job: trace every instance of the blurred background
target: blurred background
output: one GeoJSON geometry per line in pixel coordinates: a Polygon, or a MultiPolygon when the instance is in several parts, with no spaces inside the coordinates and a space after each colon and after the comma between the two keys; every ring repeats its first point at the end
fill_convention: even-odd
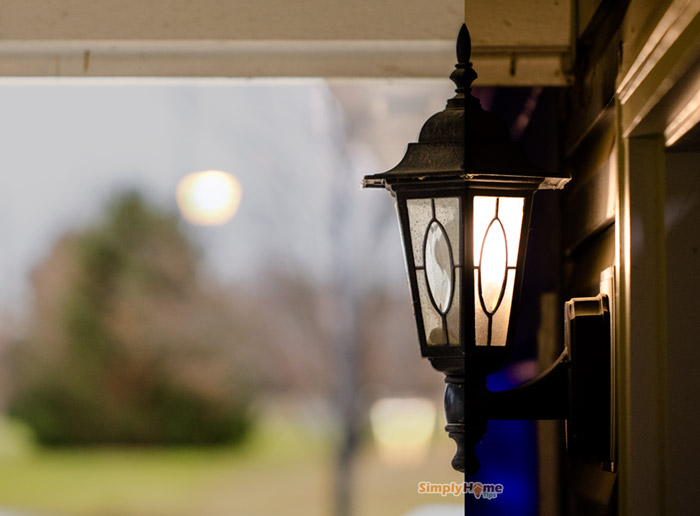
{"type": "MultiPolygon", "coordinates": [[[[362,176],[394,167],[429,115],[441,110],[454,89],[448,80],[337,81],[309,80],[7,80],[0,82],[0,181],[0,489],[0,515],[126,516],[285,516],[362,515],[451,516],[464,513],[464,499],[417,494],[417,483],[463,481],[448,465],[455,448],[443,430],[443,377],[420,358],[392,201],[387,193],[360,190],[362,176]]],[[[476,506],[470,514],[535,514],[537,489],[534,425],[525,422],[516,427],[493,423],[494,462],[484,444],[484,481],[505,484],[501,505],[476,506]]],[[[514,367],[490,383],[504,388],[536,374],[537,302],[525,303],[525,348],[514,367]]],[[[521,139],[544,91],[525,89],[501,102],[515,138],[521,139]]],[[[485,108],[498,107],[496,90],[478,91],[485,108]]],[[[542,292],[553,287],[539,277],[542,292]]]]}
{"type": "Polygon", "coordinates": [[[406,514],[412,511],[460,509],[463,501],[416,494],[418,481],[448,482],[461,480],[448,466],[454,447],[442,430],[442,377],[419,357],[392,203],[386,194],[360,191],[361,176],[395,165],[428,116],[443,108],[453,89],[448,81],[331,82],[306,80],[283,81],[5,80],[0,86],[0,138],[5,144],[1,155],[0,232],[4,243],[0,262],[0,507],[9,514],[114,515],[251,515],[406,514]],[[222,175],[187,175],[208,170],[220,170],[235,179],[222,181],[222,175]]]}

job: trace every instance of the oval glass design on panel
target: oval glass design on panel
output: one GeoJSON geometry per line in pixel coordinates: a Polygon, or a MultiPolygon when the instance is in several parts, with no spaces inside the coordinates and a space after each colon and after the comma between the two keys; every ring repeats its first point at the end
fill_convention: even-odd
{"type": "Polygon", "coordinates": [[[424,247],[424,259],[426,276],[429,290],[436,308],[442,315],[446,314],[449,308],[453,289],[452,281],[453,263],[449,241],[444,229],[437,221],[433,220],[427,230],[424,247]]]}
{"type": "Polygon", "coordinates": [[[489,314],[494,314],[498,308],[502,298],[507,277],[507,247],[505,230],[499,219],[494,219],[489,226],[484,237],[480,256],[479,279],[479,288],[480,300],[485,311],[489,314]]]}

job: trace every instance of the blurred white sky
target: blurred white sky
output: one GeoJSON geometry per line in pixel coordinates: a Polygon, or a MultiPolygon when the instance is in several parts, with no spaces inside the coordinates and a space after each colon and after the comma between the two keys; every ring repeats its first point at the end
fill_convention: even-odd
{"type": "Polygon", "coordinates": [[[237,215],[227,225],[211,228],[184,226],[201,250],[208,273],[218,282],[255,281],[271,263],[298,267],[303,273],[321,280],[328,276],[331,260],[329,231],[338,199],[347,200],[351,226],[349,251],[361,264],[357,273],[367,281],[387,281],[405,288],[403,261],[389,193],[360,190],[361,176],[391,168],[402,156],[407,142],[414,141],[425,118],[442,109],[454,88],[448,80],[350,81],[329,84],[321,80],[146,80],[8,79],[0,81],[0,243],[0,316],[19,316],[30,301],[28,275],[64,232],[94,223],[107,201],[122,189],[136,188],[160,206],[175,212],[175,188],[180,178],[193,170],[220,169],[234,174],[243,186],[243,199],[237,215]],[[392,219],[379,240],[371,235],[378,220],[392,219]]]}

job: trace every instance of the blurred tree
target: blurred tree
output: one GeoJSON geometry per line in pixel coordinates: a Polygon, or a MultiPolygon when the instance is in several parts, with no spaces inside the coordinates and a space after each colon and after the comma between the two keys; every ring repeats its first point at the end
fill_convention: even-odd
{"type": "Polygon", "coordinates": [[[234,345],[235,329],[230,306],[222,294],[198,280],[196,253],[179,230],[176,218],[149,207],[137,192],[121,195],[110,207],[102,224],[79,234],[64,235],[33,276],[37,312],[28,339],[18,352],[19,381],[9,411],[32,426],[40,442],[47,444],[131,443],[136,444],[185,444],[229,442],[241,439],[249,425],[248,401],[250,390],[234,345]]]}

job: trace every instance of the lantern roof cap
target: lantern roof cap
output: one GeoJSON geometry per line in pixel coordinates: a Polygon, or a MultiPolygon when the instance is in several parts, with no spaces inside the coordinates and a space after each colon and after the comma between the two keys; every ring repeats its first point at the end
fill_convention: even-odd
{"type": "Polygon", "coordinates": [[[506,126],[495,114],[483,110],[478,99],[471,95],[471,84],[477,75],[469,61],[471,53],[471,39],[466,25],[462,25],[457,42],[457,65],[450,77],[456,85],[456,95],[448,101],[445,109],[429,118],[421,129],[418,142],[410,143],[402,160],[392,170],[364,177],[363,187],[385,187],[391,189],[393,185],[399,184],[454,180],[465,181],[482,179],[517,180],[537,184],[540,189],[561,189],[570,179],[569,175],[545,172],[532,163],[525,154],[520,144],[512,141],[506,126]]]}

